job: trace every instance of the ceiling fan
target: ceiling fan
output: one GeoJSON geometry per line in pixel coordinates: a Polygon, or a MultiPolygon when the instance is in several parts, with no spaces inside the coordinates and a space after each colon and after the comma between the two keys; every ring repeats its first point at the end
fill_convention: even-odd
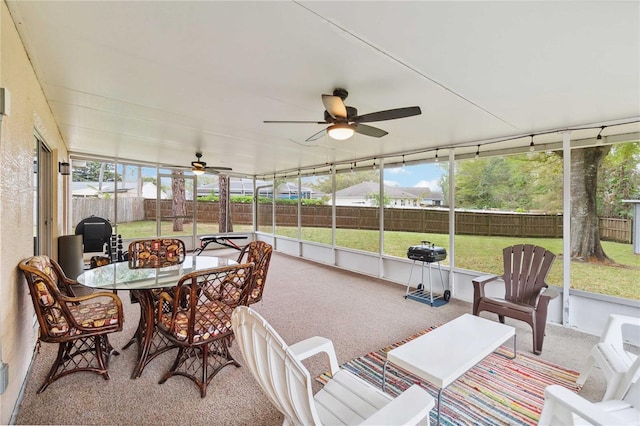
{"type": "Polygon", "coordinates": [[[233,169],[228,167],[215,166],[207,167],[206,162],[201,161],[202,153],[196,152],[197,161],[191,161],[191,172],[196,175],[200,175],[206,172],[217,173],[221,171],[230,171],[233,169]]]}
{"type": "Polygon", "coordinates": [[[325,107],[324,116],[324,121],[281,121],[265,120],[264,123],[297,123],[330,124],[330,126],[318,132],[307,138],[305,142],[313,141],[320,138],[325,132],[334,139],[341,140],[347,139],[357,133],[378,138],[386,135],[389,133],[381,129],[363,124],[364,123],[389,120],[403,118],[422,114],[420,107],[416,106],[393,109],[375,112],[362,115],[358,115],[357,109],[353,107],[344,105],[344,101],[348,95],[347,89],[337,88],[333,91],[333,95],[322,94],[322,102],[325,107]]]}

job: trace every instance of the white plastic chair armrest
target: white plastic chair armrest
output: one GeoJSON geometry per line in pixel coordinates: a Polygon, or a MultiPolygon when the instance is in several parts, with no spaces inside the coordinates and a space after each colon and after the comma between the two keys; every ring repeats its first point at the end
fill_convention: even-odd
{"type": "Polygon", "coordinates": [[[433,397],[418,385],[413,385],[381,409],[360,424],[365,425],[416,425],[426,418],[426,420],[423,424],[429,425],[429,413],[435,404],[433,397]]]}
{"type": "MultiPolygon", "coordinates": [[[[621,423],[619,419],[607,412],[597,405],[589,401],[572,391],[559,385],[552,385],[545,388],[545,406],[548,400],[552,400],[557,406],[563,407],[572,413],[577,415],[594,425],[612,425],[621,423]]],[[[549,418],[543,407],[543,414],[540,419],[539,426],[548,426],[553,419],[549,418]]]]}
{"type": "Polygon", "coordinates": [[[606,327],[601,339],[601,342],[606,342],[618,346],[622,346],[623,342],[622,333],[622,326],[626,324],[640,327],[640,318],[616,314],[610,314],[606,327]]]}
{"type": "Polygon", "coordinates": [[[322,352],[326,353],[329,359],[329,364],[332,377],[337,371],[338,373],[339,366],[332,341],[323,337],[315,336],[289,346],[288,349],[297,360],[301,361],[322,352]]]}
{"type": "Polygon", "coordinates": [[[634,325],[640,327],[640,317],[635,317],[617,314],[610,314],[610,315],[615,321],[616,322],[620,324],[629,324],[634,325]]]}

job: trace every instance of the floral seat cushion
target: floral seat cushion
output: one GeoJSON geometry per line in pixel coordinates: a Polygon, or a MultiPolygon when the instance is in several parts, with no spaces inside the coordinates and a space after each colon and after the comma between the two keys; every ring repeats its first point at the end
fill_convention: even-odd
{"type": "Polygon", "coordinates": [[[74,318],[82,327],[93,328],[102,327],[106,325],[113,325],[118,324],[118,309],[116,303],[111,299],[105,299],[105,301],[94,302],[90,303],[82,303],[78,305],[70,305],[69,308],[74,318]]]}
{"type": "MultiPolygon", "coordinates": [[[[69,304],[68,307],[74,319],[81,327],[88,328],[98,328],[106,326],[118,324],[118,309],[116,303],[111,299],[105,299],[104,301],[94,302],[81,302],[79,305],[69,304]]],[[[47,322],[49,325],[47,332],[51,337],[66,335],[76,335],[82,332],[71,325],[71,327],[62,314],[58,305],[52,308],[47,316],[47,322]]]]}
{"type": "MultiPolygon", "coordinates": [[[[69,323],[63,313],[59,303],[56,299],[60,296],[60,292],[56,289],[51,288],[45,280],[37,278],[33,281],[38,301],[45,315],[47,327],[42,332],[52,337],[57,337],[67,335],[76,335],[82,333],[69,323]]],[[[81,302],[77,304],[68,303],[67,305],[75,321],[83,327],[94,328],[118,324],[118,308],[114,300],[109,297],[102,300],[94,300],[81,302]]],[[[47,256],[33,256],[27,265],[37,268],[49,277],[52,283],[58,284],[58,278],[47,256]]]]}

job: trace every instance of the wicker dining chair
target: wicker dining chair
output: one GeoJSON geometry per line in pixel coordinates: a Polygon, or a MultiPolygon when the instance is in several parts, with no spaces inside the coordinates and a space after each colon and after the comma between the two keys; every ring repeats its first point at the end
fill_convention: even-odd
{"type": "MultiPolygon", "coordinates": [[[[184,241],[170,238],[166,239],[155,238],[153,239],[145,239],[135,240],[130,243],[128,247],[127,256],[130,268],[154,268],[165,267],[177,264],[183,263],[185,259],[186,249],[184,241]]],[[[173,347],[163,340],[162,342],[156,344],[157,355],[173,347]]],[[[163,291],[159,289],[149,290],[153,296],[154,304],[154,309],[157,309],[157,297],[163,291]]],[[[147,326],[142,317],[135,335],[141,335],[147,326]]],[[[136,304],[139,302],[136,292],[129,292],[131,303],[136,304]]],[[[138,339],[132,338],[122,349],[127,349],[138,339]]]]}
{"type": "Polygon", "coordinates": [[[206,396],[207,387],[215,375],[223,368],[228,365],[240,366],[230,353],[229,348],[233,332],[231,326],[231,315],[235,306],[247,304],[254,264],[248,263],[197,271],[183,276],[171,292],[162,292],[158,298],[157,321],[158,331],[179,348],[175,361],[168,372],[159,380],[160,385],[175,374],[189,378],[199,387],[202,399],[206,396]],[[228,285],[229,279],[233,280],[233,286],[228,285]],[[244,290],[240,292],[236,291],[237,287],[244,290]]]}
{"type": "MultiPolygon", "coordinates": [[[[145,239],[135,240],[130,243],[128,247],[127,257],[130,268],[154,268],[165,267],[184,262],[186,250],[184,241],[178,239],[145,239]]],[[[134,293],[130,291],[130,299],[132,303],[139,303],[134,293]]],[[[161,292],[154,290],[151,292],[159,294],[161,292]]]]}
{"type": "Polygon", "coordinates": [[[129,244],[128,251],[128,260],[131,268],[151,268],[165,267],[184,262],[186,250],[184,241],[178,239],[158,239],[146,239],[133,241],[129,244]]]}
{"type": "Polygon", "coordinates": [[[64,376],[81,371],[90,371],[102,375],[105,380],[109,380],[108,367],[110,356],[117,353],[109,343],[108,334],[122,330],[124,320],[122,303],[118,296],[109,292],[99,292],[76,297],[72,288],[77,282],[66,277],[60,266],[53,260],[46,256],[41,255],[31,257],[21,262],[18,267],[25,275],[40,328],[39,342],[54,343],[59,344],[57,356],[43,384],[37,392],[41,394],[51,383],[64,376]]]}
{"type": "Polygon", "coordinates": [[[263,241],[252,241],[241,250],[237,259],[238,263],[246,263],[251,262],[255,264],[252,282],[252,289],[249,295],[248,304],[250,305],[261,301],[266,281],[268,270],[273,249],[271,245],[263,241]]]}

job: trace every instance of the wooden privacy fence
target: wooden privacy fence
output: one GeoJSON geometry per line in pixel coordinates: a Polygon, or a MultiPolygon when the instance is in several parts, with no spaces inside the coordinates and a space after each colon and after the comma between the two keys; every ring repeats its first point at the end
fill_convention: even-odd
{"type": "Polygon", "coordinates": [[[74,197],[72,200],[72,227],[77,224],[83,219],[93,215],[107,219],[114,223],[117,216],[119,223],[124,223],[145,220],[145,212],[144,199],[136,197],[119,197],[117,201],[117,215],[116,214],[116,206],[113,199],[83,198],[74,197]]]}
{"type": "MultiPolygon", "coordinates": [[[[456,234],[468,235],[550,238],[562,238],[562,215],[456,211],[456,234]]],[[[390,209],[384,209],[384,218],[385,230],[424,233],[448,234],[449,212],[443,209],[390,209]]],[[[375,207],[358,207],[336,206],[336,227],[341,228],[375,230],[379,228],[380,209],[375,207]]],[[[156,220],[156,200],[147,199],[142,202],[137,198],[118,198],[118,219],[119,223],[141,220],[156,220]]],[[[632,244],[632,220],[607,218],[600,218],[600,236],[602,240],[632,244]]],[[[92,214],[114,220],[108,205],[113,209],[113,200],[85,199],[74,199],[74,223],[92,214]]],[[[325,205],[319,206],[301,206],[300,214],[302,226],[327,228],[332,226],[332,206],[325,205]]],[[[298,208],[294,205],[276,205],[276,226],[295,227],[298,223],[298,208]]],[[[253,216],[253,204],[231,203],[230,207],[233,224],[251,225],[253,216]]],[[[218,223],[219,203],[198,201],[197,220],[201,222],[218,223]]],[[[273,206],[269,204],[260,204],[258,210],[258,226],[271,226],[273,221],[273,206]]],[[[171,200],[162,200],[161,205],[162,217],[171,217],[171,200]]],[[[192,215],[192,203],[188,203],[187,215],[192,215]]]]}
{"type": "Polygon", "coordinates": [[[613,218],[599,218],[600,237],[602,240],[619,242],[632,244],[632,228],[633,222],[632,220],[613,218]]]}

